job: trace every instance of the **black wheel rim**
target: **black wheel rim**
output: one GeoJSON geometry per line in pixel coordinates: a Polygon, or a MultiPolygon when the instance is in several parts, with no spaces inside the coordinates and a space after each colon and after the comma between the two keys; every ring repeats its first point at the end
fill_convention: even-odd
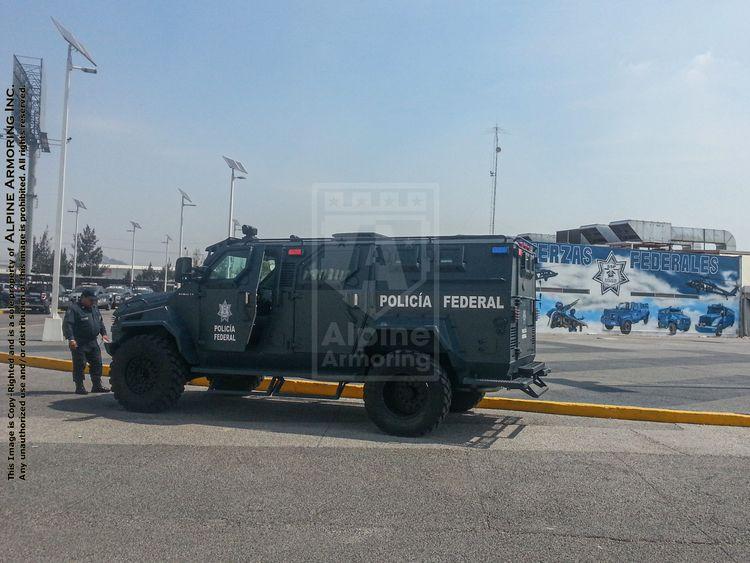
{"type": "Polygon", "coordinates": [[[384,387],[383,392],[384,401],[388,409],[393,413],[399,416],[406,417],[413,416],[422,410],[427,401],[428,393],[428,387],[426,382],[387,382],[384,387]]]}
{"type": "Polygon", "coordinates": [[[133,359],[129,362],[125,371],[125,382],[129,390],[135,394],[141,395],[146,393],[154,387],[157,379],[157,368],[155,363],[149,357],[141,357],[133,359]]]}

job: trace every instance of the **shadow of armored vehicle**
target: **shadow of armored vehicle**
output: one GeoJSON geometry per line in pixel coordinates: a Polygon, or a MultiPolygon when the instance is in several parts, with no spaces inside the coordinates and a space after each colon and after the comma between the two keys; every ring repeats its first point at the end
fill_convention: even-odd
{"type": "Polygon", "coordinates": [[[735,314],[731,309],[719,304],[713,304],[708,306],[706,314],[700,316],[699,321],[695,328],[698,333],[713,333],[717,336],[721,336],[722,332],[727,328],[733,326],[735,322],[735,314]]]}
{"type": "Polygon", "coordinates": [[[616,308],[605,309],[600,319],[606,330],[612,330],[614,326],[618,326],[622,334],[629,334],[632,329],[632,325],[638,322],[642,321],[645,326],[648,322],[650,317],[648,304],[636,302],[619,303],[616,308]]]}
{"type": "Polygon", "coordinates": [[[678,307],[667,307],[659,310],[657,320],[657,327],[663,329],[668,329],[669,335],[674,335],[679,330],[684,332],[688,331],[691,325],[691,319],[678,307]]]}

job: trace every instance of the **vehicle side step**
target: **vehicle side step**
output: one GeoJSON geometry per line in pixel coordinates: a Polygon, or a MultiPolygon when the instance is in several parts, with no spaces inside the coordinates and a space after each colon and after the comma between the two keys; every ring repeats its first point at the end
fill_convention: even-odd
{"type": "Polygon", "coordinates": [[[502,387],[509,389],[519,390],[534,398],[538,398],[548,390],[548,386],[538,377],[528,377],[524,378],[517,378],[513,380],[502,382],[502,387]]]}
{"type": "Polygon", "coordinates": [[[266,391],[264,392],[265,396],[270,396],[293,398],[304,398],[319,399],[336,400],[340,399],[342,395],[347,382],[339,382],[337,386],[336,393],[333,395],[298,394],[290,393],[286,394],[281,392],[283,386],[285,382],[284,376],[273,376],[266,391]]]}
{"type": "Polygon", "coordinates": [[[508,388],[518,389],[530,396],[534,398],[538,398],[542,395],[549,389],[546,383],[542,380],[550,371],[546,366],[544,362],[533,362],[525,366],[520,367],[518,371],[520,375],[526,376],[507,382],[508,388]]]}

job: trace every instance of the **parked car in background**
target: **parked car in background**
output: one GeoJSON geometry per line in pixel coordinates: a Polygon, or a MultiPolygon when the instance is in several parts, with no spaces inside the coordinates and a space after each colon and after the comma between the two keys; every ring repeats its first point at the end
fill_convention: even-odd
{"type": "Polygon", "coordinates": [[[717,336],[721,335],[723,330],[734,325],[735,319],[735,314],[731,309],[719,304],[713,304],[708,306],[706,314],[700,316],[699,321],[695,328],[699,333],[713,333],[717,336]]]}
{"type": "Polygon", "coordinates": [[[147,294],[154,293],[154,291],[152,288],[145,286],[138,286],[133,288],[133,293],[134,295],[147,294]]]}
{"type": "Polygon", "coordinates": [[[30,283],[26,289],[26,300],[27,308],[33,312],[38,312],[48,314],[50,313],[51,295],[51,284],[39,283],[30,283]]]}
{"type": "Polygon", "coordinates": [[[0,307],[4,308],[8,307],[10,296],[10,284],[6,283],[2,283],[0,286],[0,307]]]}
{"type": "Polygon", "coordinates": [[[111,307],[115,308],[128,299],[134,295],[131,289],[125,286],[121,285],[108,286],[105,291],[109,298],[111,307]]]}
{"type": "Polygon", "coordinates": [[[633,324],[642,321],[644,325],[648,323],[649,319],[649,308],[647,303],[631,302],[617,304],[617,308],[605,309],[600,319],[606,330],[612,330],[614,326],[618,326],[622,334],[630,334],[633,324]]]}
{"type": "Polygon", "coordinates": [[[83,284],[70,291],[70,292],[65,300],[61,298],[59,303],[59,307],[65,309],[69,306],[70,302],[77,302],[81,295],[83,289],[88,288],[95,290],[97,307],[109,310],[112,306],[108,295],[102,286],[91,284],[83,284]]]}
{"type": "Polygon", "coordinates": [[[668,329],[670,335],[675,335],[678,329],[684,332],[688,331],[691,325],[691,319],[683,312],[681,308],[672,306],[660,309],[658,312],[657,323],[658,328],[664,328],[668,329]]]}

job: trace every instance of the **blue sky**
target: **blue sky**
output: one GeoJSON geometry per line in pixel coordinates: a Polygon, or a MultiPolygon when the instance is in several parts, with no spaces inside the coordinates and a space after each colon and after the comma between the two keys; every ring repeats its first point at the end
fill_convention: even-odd
{"type": "MultiPolygon", "coordinates": [[[[627,218],[666,220],[678,225],[731,229],[743,249],[750,246],[747,140],[750,136],[750,39],[747,33],[750,5],[744,2],[256,2],[6,2],[0,27],[0,75],[10,80],[11,53],[44,57],[47,73],[46,128],[52,138],[59,138],[65,46],[48,17],[56,16],[88,47],[100,67],[99,75],[73,74],[67,199],[83,198],[90,210],[81,220],[95,226],[108,256],[129,259],[128,220],[139,220],[137,261],[162,263],[164,233],[177,238],[180,186],[200,205],[187,211],[186,245],[201,248],[225,236],[229,174],[220,156],[225,153],[246,163],[250,177],[237,185],[236,217],[268,236],[311,233],[312,186],[330,183],[431,183],[440,186],[440,230],[443,234],[487,232],[492,124],[503,126],[497,222],[500,233],[538,232],[627,218]]],[[[40,162],[38,224],[53,226],[58,158],[56,150],[40,162]]],[[[73,227],[67,215],[66,241],[73,227]]]]}

